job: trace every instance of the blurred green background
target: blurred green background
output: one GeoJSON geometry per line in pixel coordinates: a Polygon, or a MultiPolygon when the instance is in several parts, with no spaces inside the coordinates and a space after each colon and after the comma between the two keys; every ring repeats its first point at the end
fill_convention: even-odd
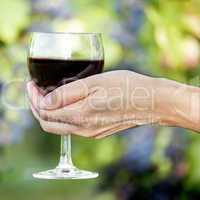
{"type": "Polygon", "coordinates": [[[38,124],[33,118],[28,108],[25,87],[25,82],[29,79],[26,65],[29,36],[31,31],[91,32],[102,32],[105,50],[105,70],[128,69],[149,75],[165,77],[190,84],[199,86],[200,62],[200,0],[194,0],[49,0],[0,0],[0,92],[1,96],[0,107],[0,200],[30,200],[34,199],[53,200],[80,200],[84,199],[99,200],[173,200],[195,200],[200,199],[200,148],[200,136],[187,130],[176,128],[168,128],[153,126],[146,126],[126,131],[120,134],[99,141],[77,137],[73,137],[73,144],[72,148],[74,162],[78,167],[101,172],[97,180],[72,181],[44,181],[32,179],[32,172],[53,167],[58,163],[60,137],[43,133],[38,124]]]}

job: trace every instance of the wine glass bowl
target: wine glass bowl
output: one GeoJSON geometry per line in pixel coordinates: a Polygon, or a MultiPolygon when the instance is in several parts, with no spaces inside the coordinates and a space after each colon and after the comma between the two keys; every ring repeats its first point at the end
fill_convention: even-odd
{"type": "MultiPolygon", "coordinates": [[[[31,78],[39,88],[41,88],[46,94],[52,91],[56,88],[64,84],[94,75],[102,72],[104,63],[104,54],[101,34],[97,33],[33,33],[28,54],[28,67],[31,78]]],[[[32,174],[35,178],[46,179],[82,179],[97,178],[98,173],[77,169],[73,164],[71,157],[71,134],[61,136],[61,152],[58,166],[54,169],[32,174]]]]}

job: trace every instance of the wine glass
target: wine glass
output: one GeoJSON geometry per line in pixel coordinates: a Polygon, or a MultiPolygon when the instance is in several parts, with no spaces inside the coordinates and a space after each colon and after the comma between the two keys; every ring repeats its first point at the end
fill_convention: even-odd
{"type": "MultiPolygon", "coordinates": [[[[104,54],[101,33],[48,33],[34,32],[32,35],[28,56],[28,66],[31,78],[37,86],[47,93],[64,84],[102,72],[104,61],[104,54]]],[[[98,177],[98,173],[78,169],[73,164],[71,157],[71,134],[61,135],[61,149],[60,158],[57,168],[33,174],[33,177],[41,179],[89,179],[98,177]]],[[[77,112],[81,112],[78,109],[77,112]]]]}

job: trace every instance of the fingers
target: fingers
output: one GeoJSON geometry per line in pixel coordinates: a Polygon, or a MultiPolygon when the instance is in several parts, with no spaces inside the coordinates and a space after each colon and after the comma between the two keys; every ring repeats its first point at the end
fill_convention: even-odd
{"type": "Polygon", "coordinates": [[[68,134],[70,133],[76,135],[98,139],[99,139],[110,136],[111,135],[122,130],[124,130],[128,128],[134,127],[133,123],[126,123],[120,122],[109,125],[103,126],[105,125],[100,126],[97,128],[92,127],[88,128],[86,128],[70,124],[66,123],[67,122],[63,123],[52,121],[47,121],[41,118],[36,109],[31,104],[31,109],[35,117],[39,122],[41,126],[41,128],[46,132],[61,135],[68,134]]]}
{"type": "Polygon", "coordinates": [[[84,79],[76,81],[75,81],[71,83],[64,85],[54,90],[50,93],[46,95],[44,99],[41,101],[40,108],[42,109],[51,110],[60,108],[74,103],[81,100],[89,95],[89,90],[88,86],[84,80],[84,79]]]}
{"type": "Polygon", "coordinates": [[[103,75],[99,74],[98,74],[82,79],[69,83],[57,88],[50,93],[46,95],[40,105],[41,107],[41,109],[51,110],[56,109],[72,104],[81,100],[85,98],[90,94],[94,92],[94,90],[96,90],[95,86],[98,86],[99,89],[99,87],[104,81],[102,81],[103,77],[103,75]]]}
{"type": "Polygon", "coordinates": [[[65,123],[56,122],[46,121],[42,119],[35,108],[31,104],[31,109],[34,116],[39,122],[42,129],[46,132],[60,135],[71,134],[87,137],[93,137],[94,132],[92,128],[92,130],[81,128],[83,127],[77,127],[77,126],[65,123]]]}
{"type": "MultiPolygon", "coordinates": [[[[79,125],[83,124],[85,119],[86,119],[85,112],[84,112],[82,107],[82,102],[78,102],[71,105],[69,105],[65,107],[54,110],[44,110],[37,108],[35,108],[40,118],[46,121],[52,122],[69,123],[67,124],[79,125]]],[[[32,106],[35,107],[35,105],[32,106]]]]}
{"type": "Polygon", "coordinates": [[[94,87],[100,84],[102,77],[98,74],[96,75],[75,81],[57,88],[51,92],[49,94],[45,95],[44,91],[43,91],[35,85],[33,81],[29,82],[28,81],[27,88],[29,96],[29,97],[35,108],[38,108],[46,110],[51,110],[58,109],[65,106],[72,104],[81,100],[85,98],[96,91],[98,89],[94,87]]]}
{"type": "Polygon", "coordinates": [[[40,117],[35,108],[31,105],[31,109],[34,116],[39,122],[41,126],[42,129],[46,132],[60,135],[63,134],[67,134],[71,133],[77,135],[78,135],[79,129],[75,126],[65,123],[52,122],[46,121],[40,118],[40,117]]]}
{"type": "Polygon", "coordinates": [[[39,121],[44,131],[55,133],[58,134],[66,134],[70,132],[74,134],[86,137],[93,137],[97,139],[99,139],[110,135],[116,132],[118,132],[125,129],[130,128],[135,126],[131,119],[126,121],[120,120],[116,118],[115,122],[113,121],[114,119],[112,118],[112,121],[109,117],[106,121],[106,119],[102,118],[104,116],[96,116],[96,118],[93,114],[92,116],[88,115],[88,116],[81,115],[82,112],[77,112],[80,110],[75,108],[71,109],[67,108],[71,106],[68,106],[61,109],[53,110],[47,111],[49,110],[36,110],[32,105],[32,110],[34,115],[38,121],[39,121]],[[64,124],[68,125],[66,128],[64,124]],[[110,124],[108,123],[110,120],[110,124]],[[69,130],[67,129],[70,128],[69,130]]]}
{"type": "Polygon", "coordinates": [[[41,101],[44,97],[42,91],[40,90],[39,89],[34,83],[35,82],[31,81],[27,83],[27,87],[28,95],[29,99],[36,109],[37,108],[38,108],[41,101]]]}

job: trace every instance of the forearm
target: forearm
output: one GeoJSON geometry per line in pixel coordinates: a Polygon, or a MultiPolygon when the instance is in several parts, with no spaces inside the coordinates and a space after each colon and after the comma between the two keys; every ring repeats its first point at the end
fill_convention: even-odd
{"type": "Polygon", "coordinates": [[[173,81],[166,80],[166,85],[165,90],[169,90],[167,95],[165,95],[164,103],[164,107],[166,107],[165,111],[164,118],[161,123],[166,124],[170,126],[176,126],[190,129],[196,131],[200,132],[200,88],[178,83],[173,81]]]}

